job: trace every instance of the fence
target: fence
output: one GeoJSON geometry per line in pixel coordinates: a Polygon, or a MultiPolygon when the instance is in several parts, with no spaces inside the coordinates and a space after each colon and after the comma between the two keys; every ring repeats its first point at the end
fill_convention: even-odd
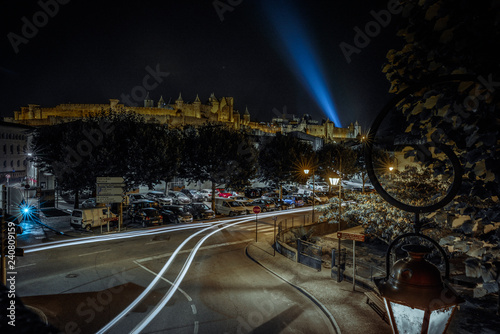
{"type": "Polygon", "coordinates": [[[297,250],[298,262],[313,268],[321,272],[322,260],[322,248],[312,243],[299,239],[297,239],[297,250]]]}

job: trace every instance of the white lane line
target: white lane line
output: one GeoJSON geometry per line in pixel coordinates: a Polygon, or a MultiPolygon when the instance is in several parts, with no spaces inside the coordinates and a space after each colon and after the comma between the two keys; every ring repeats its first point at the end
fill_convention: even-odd
{"type": "Polygon", "coordinates": [[[78,255],[79,257],[84,256],[92,255],[102,253],[111,251],[111,249],[107,249],[107,250],[98,251],[89,253],[81,254],[78,255]]]}
{"type": "Polygon", "coordinates": [[[194,324],[194,329],[193,333],[196,334],[198,333],[199,326],[199,322],[197,321],[195,321],[194,324]]]}
{"type": "Polygon", "coordinates": [[[18,268],[29,267],[27,266],[32,266],[36,265],[36,263],[32,263],[30,264],[23,265],[19,266],[16,266],[16,270],[18,268]]]}
{"type": "MultiPolygon", "coordinates": [[[[242,221],[237,221],[240,219],[235,219],[233,223],[227,225],[221,226],[217,229],[202,237],[196,244],[189,255],[182,269],[171,287],[167,293],[155,307],[149,313],[146,317],[142,319],[139,323],[130,333],[137,334],[141,333],[148,324],[150,323],[169,301],[183,280],[189,269],[197,252],[201,247],[201,246],[208,238],[217,233],[232,226],[240,224],[247,219],[243,219],[242,221]]],[[[184,243],[179,246],[181,249],[184,245],[184,243]]],[[[169,259],[169,261],[173,259],[175,255],[169,259]]],[[[159,275],[164,273],[160,272],[159,275]]]]}
{"type": "Polygon", "coordinates": [[[193,304],[191,304],[192,312],[195,316],[197,314],[197,310],[195,305],[193,304]]]}
{"type": "MultiPolygon", "coordinates": [[[[149,272],[155,276],[159,275],[158,274],[146,267],[138,263],[136,261],[133,262],[145,270],[149,272]]],[[[192,298],[183,290],[180,288],[177,289],[186,297],[186,299],[190,302],[192,302],[192,298]]],[[[160,278],[171,285],[175,284],[174,283],[163,277],[160,278]]]]}
{"type": "MultiPolygon", "coordinates": [[[[210,249],[220,247],[243,243],[247,243],[253,240],[254,239],[245,239],[247,240],[240,241],[217,244],[201,247],[198,249],[203,250],[210,249]]],[[[160,255],[136,260],[133,262],[140,263],[171,256],[173,253],[167,253],[160,255]]],[[[191,249],[187,249],[178,252],[175,254],[189,253],[193,250],[191,249]]]]}

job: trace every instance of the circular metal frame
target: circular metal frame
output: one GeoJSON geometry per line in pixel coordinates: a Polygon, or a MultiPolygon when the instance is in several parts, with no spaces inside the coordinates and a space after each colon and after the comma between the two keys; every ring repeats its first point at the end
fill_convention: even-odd
{"type": "Polygon", "coordinates": [[[365,157],[367,172],[372,184],[378,193],[388,202],[394,206],[408,212],[412,212],[417,214],[422,213],[431,212],[443,207],[451,201],[457,194],[461,186],[463,170],[460,161],[451,148],[443,144],[435,143],[431,143],[447,155],[453,165],[454,175],[453,183],[445,197],[436,203],[424,206],[414,206],[403,203],[397,200],[388,193],[381,185],[374,171],[372,156],[374,139],[381,124],[390,111],[394,110],[395,106],[405,98],[410,95],[426,87],[430,88],[437,85],[444,85],[456,82],[457,83],[470,81],[476,82],[477,78],[470,75],[450,75],[441,77],[417,84],[404,90],[387,103],[377,116],[373,123],[367,136],[368,140],[366,142],[365,157]]]}

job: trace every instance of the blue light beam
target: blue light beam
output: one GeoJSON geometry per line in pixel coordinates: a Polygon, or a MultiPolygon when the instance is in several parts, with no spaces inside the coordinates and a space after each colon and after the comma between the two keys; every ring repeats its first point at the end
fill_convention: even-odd
{"type": "Polygon", "coordinates": [[[334,102],[325,79],[323,70],[315,49],[305,29],[305,25],[297,11],[289,1],[284,2],[267,0],[263,2],[264,9],[270,21],[280,37],[283,46],[286,52],[281,49],[282,55],[288,62],[292,70],[327,117],[338,127],[342,126],[335,107],[334,102]]]}

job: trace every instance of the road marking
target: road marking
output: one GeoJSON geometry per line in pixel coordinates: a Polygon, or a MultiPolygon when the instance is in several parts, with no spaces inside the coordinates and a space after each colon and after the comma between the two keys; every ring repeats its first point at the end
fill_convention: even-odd
{"type": "Polygon", "coordinates": [[[157,243],[170,241],[168,240],[156,240],[158,241],[153,241],[145,243],[145,245],[155,244],[157,243]]]}
{"type": "MultiPolygon", "coordinates": [[[[243,243],[247,243],[254,240],[255,239],[248,239],[241,241],[231,242],[200,247],[199,250],[203,250],[226,246],[243,243]]],[[[135,260],[134,262],[139,263],[137,264],[141,263],[158,259],[171,256],[174,253],[167,253],[161,255],[135,260]]],[[[188,249],[180,251],[179,250],[178,254],[185,253],[189,253],[193,250],[191,249],[188,249]]]]}
{"type": "Polygon", "coordinates": [[[192,312],[195,316],[197,314],[197,310],[195,305],[193,304],[191,304],[192,312]]]}
{"type": "MultiPolygon", "coordinates": [[[[145,270],[156,276],[158,276],[158,274],[141,264],[136,261],[133,262],[145,270]]],[[[189,302],[192,302],[192,298],[183,290],[180,288],[176,289],[181,292],[186,298],[189,302]]],[[[173,285],[173,282],[172,282],[167,279],[163,277],[160,278],[171,285],[173,285]]]]}
{"type": "Polygon", "coordinates": [[[25,267],[36,265],[36,263],[32,263],[30,264],[23,265],[19,266],[16,266],[16,268],[20,268],[25,267]]]}
{"type": "Polygon", "coordinates": [[[81,256],[85,256],[90,255],[97,254],[105,252],[107,252],[111,251],[111,249],[107,249],[107,250],[98,251],[90,253],[83,254],[77,255],[81,257],[81,256]]]}
{"type": "Polygon", "coordinates": [[[194,329],[193,333],[196,334],[198,333],[199,326],[199,322],[197,321],[195,321],[194,324],[194,329]]]}

